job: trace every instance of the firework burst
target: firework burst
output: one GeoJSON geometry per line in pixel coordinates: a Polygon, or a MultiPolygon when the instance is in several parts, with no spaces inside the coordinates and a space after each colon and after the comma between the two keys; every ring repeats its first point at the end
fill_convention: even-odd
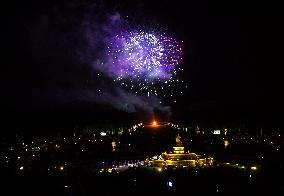
{"type": "Polygon", "coordinates": [[[175,83],[179,82],[177,75],[177,70],[182,69],[178,66],[181,63],[183,54],[181,45],[182,44],[175,39],[164,34],[151,33],[140,30],[141,31],[131,31],[121,32],[112,38],[107,48],[107,52],[109,64],[109,71],[114,78],[114,81],[127,88],[135,91],[136,93],[141,92],[146,92],[148,95],[153,94],[157,95],[175,83]]]}

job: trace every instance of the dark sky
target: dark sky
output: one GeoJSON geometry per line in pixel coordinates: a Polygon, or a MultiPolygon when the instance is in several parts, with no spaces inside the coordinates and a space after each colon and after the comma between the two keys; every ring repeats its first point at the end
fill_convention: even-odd
{"type": "Polygon", "coordinates": [[[90,11],[90,5],[96,5],[95,9],[102,13],[119,13],[123,15],[128,15],[137,23],[149,23],[165,26],[180,39],[184,40],[185,59],[182,65],[184,70],[181,76],[187,82],[189,87],[184,95],[177,97],[177,104],[170,103],[172,110],[171,119],[177,119],[182,121],[204,123],[244,123],[276,127],[283,126],[283,103],[282,54],[283,49],[282,11],[279,5],[270,3],[239,1],[166,1],[86,1],[46,1],[26,1],[3,4],[2,20],[1,25],[3,56],[1,64],[2,71],[1,84],[1,113],[5,114],[4,121],[11,123],[35,121],[39,122],[102,121],[130,121],[141,117],[139,111],[135,113],[121,112],[110,105],[73,99],[68,96],[64,97],[64,93],[76,90],[76,94],[89,85],[89,81],[96,83],[91,69],[70,52],[70,48],[80,47],[80,41],[75,35],[80,33],[76,28],[86,11],[90,11]],[[61,99],[71,99],[66,102],[61,99]],[[47,21],[49,26],[46,28],[47,21]]]}

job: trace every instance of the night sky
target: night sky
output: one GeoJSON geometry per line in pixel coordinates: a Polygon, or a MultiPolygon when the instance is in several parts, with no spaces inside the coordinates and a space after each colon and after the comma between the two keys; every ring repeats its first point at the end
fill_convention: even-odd
{"type": "Polygon", "coordinates": [[[5,4],[1,7],[6,11],[2,13],[1,32],[2,44],[1,83],[1,107],[2,119],[12,130],[13,125],[40,123],[48,124],[54,122],[58,123],[91,122],[129,122],[139,119],[149,119],[153,117],[191,123],[218,124],[249,124],[259,127],[265,126],[272,127],[283,127],[283,104],[282,53],[283,49],[282,40],[283,33],[282,26],[282,17],[283,13],[279,5],[270,3],[239,1],[211,2],[203,1],[145,1],[86,1],[67,0],[65,1],[27,1],[5,4]],[[179,39],[184,41],[184,59],[181,65],[184,70],[179,76],[189,85],[184,94],[175,98],[177,103],[172,102],[171,97],[161,98],[163,105],[157,105],[155,100],[134,99],[130,93],[125,93],[118,90],[103,75],[99,78],[87,59],[90,55],[99,56],[100,44],[93,54],[86,54],[86,45],[88,40],[83,39],[83,23],[87,20],[96,20],[96,25],[102,25],[106,18],[118,14],[121,18],[128,16],[132,24],[162,27],[179,39]],[[98,98],[94,95],[98,88],[107,89],[107,96],[98,98]]]}

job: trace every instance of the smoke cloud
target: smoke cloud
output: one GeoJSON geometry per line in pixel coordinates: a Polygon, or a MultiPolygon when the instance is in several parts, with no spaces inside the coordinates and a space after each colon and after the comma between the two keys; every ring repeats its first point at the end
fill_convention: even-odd
{"type": "Polygon", "coordinates": [[[144,112],[150,115],[154,115],[156,109],[167,115],[171,115],[171,108],[168,106],[162,106],[160,98],[153,96],[140,95],[123,88],[113,82],[112,74],[108,69],[108,63],[105,56],[106,44],[111,36],[127,23],[122,18],[119,12],[110,12],[105,9],[103,3],[88,5],[83,5],[84,11],[79,10],[77,3],[72,3],[66,7],[55,7],[48,12],[38,17],[39,19],[34,22],[30,31],[32,47],[32,51],[35,61],[39,64],[47,61],[41,69],[42,75],[53,75],[46,83],[56,84],[54,89],[52,85],[44,94],[49,94],[46,96],[40,96],[52,101],[57,102],[74,101],[82,101],[109,104],[114,108],[125,112],[134,113],[144,112]]]}

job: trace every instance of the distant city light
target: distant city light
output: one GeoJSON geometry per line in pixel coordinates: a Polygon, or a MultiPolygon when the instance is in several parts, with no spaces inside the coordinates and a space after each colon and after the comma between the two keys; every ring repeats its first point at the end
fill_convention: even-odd
{"type": "Polygon", "coordinates": [[[23,170],[25,168],[22,166],[18,169],[23,170]]]}
{"type": "Polygon", "coordinates": [[[113,153],[116,149],[116,142],[114,141],[111,142],[112,148],[113,153]]]}
{"type": "Polygon", "coordinates": [[[106,132],[101,132],[100,135],[102,136],[106,136],[106,132]]]}
{"type": "Polygon", "coordinates": [[[224,140],[224,144],[225,148],[229,145],[229,141],[228,140],[224,140]]]}
{"type": "Polygon", "coordinates": [[[252,170],[257,170],[257,167],[256,166],[252,166],[251,169],[252,170]]]}
{"type": "Polygon", "coordinates": [[[155,126],[157,126],[157,122],[155,121],[153,121],[152,125],[155,126]]]}
{"type": "Polygon", "coordinates": [[[60,168],[61,171],[65,169],[64,168],[62,165],[60,168]]]}
{"type": "Polygon", "coordinates": [[[215,134],[219,135],[220,134],[220,130],[215,130],[214,129],[213,134],[215,134]]]}
{"type": "Polygon", "coordinates": [[[167,184],[168,187],[173,187],[173,183],[170,181],[168,181],[167,184]]]}

